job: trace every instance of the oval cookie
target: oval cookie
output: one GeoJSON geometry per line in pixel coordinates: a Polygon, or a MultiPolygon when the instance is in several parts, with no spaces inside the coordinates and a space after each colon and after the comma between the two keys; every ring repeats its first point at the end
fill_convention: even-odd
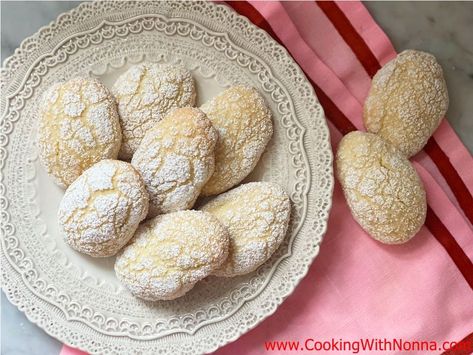
{"type": "Polygon", "coordinates": [[[382,67],[373,78],[371,88],[365,102],[363,118],[366,129],[370,132],[380,135],[383,139],[392,144],[400,150],[408,157],[415,155],[423,148],[432,134],[439,125],[447,110],[449,102],[447,88],[441,67],[433,56],[427,53],[411,50],[406,50],[382,67]]]}
{"type": "Polygon", "coordinates": [[[131,239],[139,224],[146,216],[148,211],[148,196],[143,182],[137,171],[128,163],[114,160],[103,160],[87,170],[67,188],[59,207],[58,218],[64,232],[65,241],[73,248],[78,251],[96,257],[105,257],[114,255],[131,239]]]}
{"type": "Polygon", "coordinates": [[[214,171],[214,150],[217,139],[217,133],[210,122],[202,111],[196,108],[182,108],[174,110],[147,132],[132,160],[132,165],[139,171],[143,178],[150,197],[150,203],[149,216],[191,208],[199,195],[202,188],[214,171]]]}
{"type": "Polygon", "coordinates": [[[170,110],[179,107],[193,106],[195,104],[196,94],[194,81],[190,72],[181,66],[166,64],[143,63],[132,67],[118,78],[113,87],[112,91],[117,100],[123,134],[123,140],[119,155],[120,159],[130,160],[147,131],[163,118],[170,110]]]}
{"type": "Polygon", "coordinates": [[[353,216],[363,229],[375,239],[386,244],[397,244],[406,242],[417,233],[425,221],[426,211],[426,195],[421,181],[414,168],[402,153],[376,135],[357,131],[347,134],[340,142],[336,158],[337,174],[353,216]]]}
{"type": "Polygon", "coordinates": [[[219,137],[215,151],[215,170],[212,176],[202,190],[202,194],[206,196],[218,194],[227,190],[239,183],[254,169],[273,133],[271,113],[261,95],[253,88],[242,86],[235,86],[226,90],[205,104],[201,107],[219,133],[219,137]]]}
{"type": "Polygon", "coordinates": [[[255,270],[272,256],[285,237],[290,217],[290,201],[286,192],[279,186],[273,183],[263,182],[253,182],[245,184],[218,196],[203,206],[201,210],[211,213],[228,229],[230,237],[230,249],[228,259],[219,269],[215,271],[213,275],[229,277],[245,274],[255,270]]]}
{"type": "Polygon", "coordinates": [[[39,155],[41,161],[48,173],[58,185],[64,188],[68,186],[81,175],[83,171],[103,159],[116,159],[121,142],[121,131],[115,101],[106,87],[96,79],[86,78],[75,78],[63,83],[56,83],[43,94],[39,109],[39,135],[38,139],[39,155]]]}
{"type": "Polygon", "coordinates": [[[200,280],[206,277],[224,262],[228,254],[229,237],[226,229],[210,214],[198,211],[179,211],[154,218],[141,225],[131,243],[118,255],[115,265],[115,271],[120,281],[136,296],[150,301],[163,300],[170,300],[182,296],[187,292],[200,280]]]}

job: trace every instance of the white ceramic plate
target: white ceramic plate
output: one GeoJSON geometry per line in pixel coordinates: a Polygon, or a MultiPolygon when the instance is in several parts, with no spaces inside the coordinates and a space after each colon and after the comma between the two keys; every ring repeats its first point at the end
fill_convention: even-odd
{"type": "Polygon", "coordinates": [[[97,2],[82,4],[24,41],[14,55],[6,60],[2,69],[1,128],[0,146],[2,174],[0,190],[2,241],[1,248],[2,286],[8,298],[34,322],[61,341],[92,353],[193,353],[210,352],[240,336],[274,312],[306,273],[318,250],[326,228],[333,187],[332,156],[328,131],[322,110],[308,81],[286,51],[261,30],[225,6],[198,2],[97,2]],[[157,303],[143,302],[131,296],[118,282],[113,272],[113,258],[94,259],[75,252],[65,245],[59,232],[56,215],[63,191],[54,185],[38,162],[36,145],[37,125],[36,109],[41,93],[54,82],[78,75],[98,76],[109,86],[128,66],[144,60],[158,62],[179,62],[192,71],[198,87],[198,104],[202,103],[231,84],[244,83],[255,87],[264,95],[274,115],[275,134],[256,169],[247,180],[270,180],[283,185],[290,194],[293,206],[291,225],[284,244],[269,261],[252,274],[230,279],[211,277],[200,283],[184,297],[174,301],[157,303]]]}

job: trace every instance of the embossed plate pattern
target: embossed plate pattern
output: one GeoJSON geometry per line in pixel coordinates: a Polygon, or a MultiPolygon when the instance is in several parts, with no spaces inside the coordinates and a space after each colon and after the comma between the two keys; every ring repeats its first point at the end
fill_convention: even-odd
{"type": "Polygon", "coordinates": [[[332,156],[328,131],[322,110],[308,81],[288,53],[264,32],[225,6],[202,2],[96,2],[82,4],[24,41],[14,55],[5,61],[1,77],[1,124],[0,149],[2,170],[0,192],[2,287],[8,298],[34,322],[61,341],[92,353],[185,353],[210,352],[240,336],[274,312],[306,273],[319,248],[327,223],[333,187],[332,156]],[[273,113],[275,132],[268,148],[255,170],[247,180],[277,181],[290,193],[293,207],[290,229],[284,243],[271,259],[252,274],[230,279],[211,277],[198,284],[187,296],[171,302],[150,303],[133,298],[119,283],[113,273],[113,258],[95,259],[76,253],[64,244],[57,225],[56,212],[63,193],[46,175],[38,161],[36,149],[37,123],[36,108],[41,94],[51,83],[80,75],[97,76],[109,85],[129,66],[145,60],[156,62],[178,62],[190,69],[197,82],[199,105],[231,84],[242,83],[254,86],[263,94],[273,113]]]}

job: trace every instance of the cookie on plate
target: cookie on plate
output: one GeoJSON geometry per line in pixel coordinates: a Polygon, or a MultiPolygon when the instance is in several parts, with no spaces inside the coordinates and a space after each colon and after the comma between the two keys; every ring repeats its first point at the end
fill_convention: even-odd
{"type": "Polygon", "coordinates": [[[212,214],[228,229],[230,237],[230,246],[229,255],[225,263],[212,274],[228,277],[245,274],[253,271],[269,259],[283,241],[288,227],[291,207],[288,195],[279,185],[267,182],[252,182],[240,186],[218,196],[203,206],[201,210],[212,214]]]}
{"type": "Polygon", "coordinates": [[[150,301],[165,300],[171,300],[184,295],[200,280],[206,277],[223,263],[227,257],[228,253],[229,238],[227,230],[210,214],[198,211],[181,211],[158,216],[141,225],[131,243],[118,255],[115,265],[115,269],[118,279],[136,296],[150,301]]]}
{"type": "Polygon", "coordinates": [[[119,155],[119,159],[130,160],[147,131],[152,127],[174,108],[190,106],[195,105],[196,93],[194,81],[190,72],[183,67],[167,64],[143,63],[134,66],[129,69],[118,78],[113,87],[112,91],[117,101],[123,135],[123,140],[119,155]]]}
{"type": "Polygon", "coordinates": [[[191,208],[199,195],[202,188],[214,171],[214,150],[217,139],[217,134],[210,121],[202,111],[197,108],[188,107],[174,110],[147,132],[136,152],[131,163],[143,177],[150,199],[149,218],[164,213],[187,209],[191,208]]]}
{"type": "Polygon", "coordinates": [[[48,173],[58,185],[64,188],[68,186],[81,175],[83,171],[103,159],[115,159],[120,148],[122,136],[115,101],[107,88],[98,79],[86,78],[75,78],[66,82],[53,84],[43,95],[39,107],[39,134],[38,138],[39,156],[41,161],[48,173]]]}
{"type": "Polygon", "coordinates": [[[103,160],[87,170],[67,188],[59,207],[58,218],[64,233],[65,241],[76,250],[94,257],[105,257],[115,255],[131,238],[142,220],[146,217],[148,210],[148,196],[143,182],[137,171],[128,163],[115,160],[103,160]]]}
{"type": "Polygon", "coordinates": [[[213,126],[218,130],[219,136],[215,152],[215,171],[202,190],[202,194],[206,196],[218,194],[231,188],[239,183],[253,170],[260,158],[273,133],[273,126],[270,111],[261,95],[254,88],[243,86],[235,86],[226,90],[203,105],[201,108],[212,122],[213,126]]]}

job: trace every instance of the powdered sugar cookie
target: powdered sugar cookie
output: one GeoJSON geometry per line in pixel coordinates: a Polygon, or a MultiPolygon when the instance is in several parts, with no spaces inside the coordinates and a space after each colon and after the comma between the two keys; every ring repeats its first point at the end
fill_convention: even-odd
{"type": "Polygon", "coordinates": [[[421,181],[412,165],[401,152],[378,136],[374,134],[356,131],[345,135],[339,145],[336,160],[336,171],[347,201],[355,220],[375,239],[387,244],[397,244],[406,242],[417,233],[425,221],[426,213],[426,195],[421,181]]]}
{"type": "Polygon", "coordinates": [[[40,160],[46,169],[49,175],[53,177],[56,183],[62,187],[67,187],[82,174],[82,172],[102,159],[113,159],[117,157],[121,142],[121,131],[115,103],[113,98],[106,87],[96,79],[86,78],[76,78],[66,82],[55,84],[47,90],[43,96],[39,106],[39,115],[40,113],[38,143],[40,160]]]}
{"type": "Polygon", "coordinates": [[[139,171],[143,178],[150,197],[150,205],[149,216],[191,208],[199,195],[202,187],[208,180],[214,169],[214,150],[217,139],[217,133],[204,113],[196,108],[181,108],[173,111],[147,132],[132,160],[132,165],[139,171]]]}
{"type": "Polygon", "coordinates": [[[261,95],[253,88],[242,86],[235,86],[226,90],[205,104],[201,107],[219,133],[219,138],[215,152],[215,172],[202,190],[203,195],[214,195],[225,191],[239,183],[254,169],[273,133],[271,114],[261,95]]]}
{"type": "Polygon", "coordinates": [[[103,160],[87,170],[75,181],[67,189],[59,207],[58,215],[59,221],[63,229],[66,242],[73,248],[80,252],[96,257],[104,257],[116,254],[129,240],[133,235],[140,222],[146,217],[148,209],[148,196],[141,178],[134,168],[128,163],[115,160],[103,160]]]}
{"type": "Polygon", "coordinates": [[[194,106],[196,97],[194,81],[189,71],[182,67],[165,64],[143,63],[132,67],[119,77],[113,87],[112,91],[117,100],[123,134],[123,140],[119,155],[121,159],[130,160],[147,131],[163,118],[170,110],[179,107],[194,106]]]}
{"type": "Polygon", "coordinates": [[[273,183],[263,182],[254,182],[245,184],[218,196],[203,206],[201,210],[212,214],[228,229],[230,237],[230,244],[229,255],[226,262],[218,269],[214,271],[214,275],[229,277],[245,274],[255,270],[272,256],[280,245],[286,234],[290,216],[290,201],[286,192],[279,186],[273,183]]]}
{"type": "Polygon", "coordinates": [[[407,50],[402,52],[394,59],[381,68],[373,78],[372,85],[364,106],[364,122],[368,131],[380,135],[383,139],[392,144],[400,150],[408,157],[413,156],[423,148],[432,134],[439,125],[447,110],[449,102],[447,88],[441,67],[433,56],[427,53],[413,50],[407,50]]]}
{"type": "Polygon", "coordinates": [[[210,214],[198,211],[179,211],[154,218],[141,225],[138,229],[132,242],[118,255],[115,265],[115,269],[118,279],[136,296],[150,301],[163,300],[170,300],[182,296],[187,292],[200,280],[206,277],[224,262],[228,254],[229,239],[227,230],[210,214]]]}

